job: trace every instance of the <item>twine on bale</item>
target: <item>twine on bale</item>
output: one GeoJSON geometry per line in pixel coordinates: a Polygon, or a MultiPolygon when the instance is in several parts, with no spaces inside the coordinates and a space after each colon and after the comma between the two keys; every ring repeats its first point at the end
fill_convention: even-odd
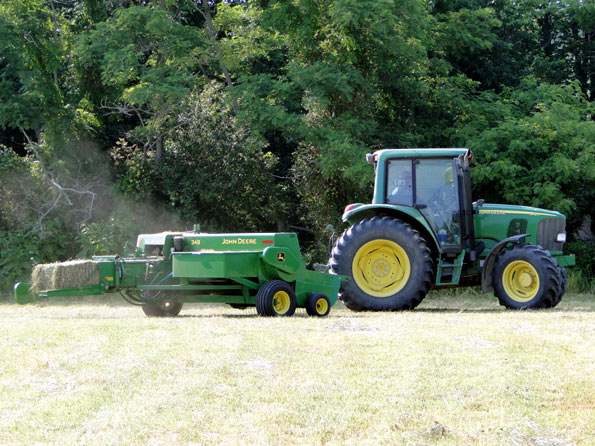
{"type": "Polygon", "coordinates": [[[99,268],[97,267],[98,261],[88,260],[73,260],[71,261],[37,265],[33,268],[32,275],[32,283],[31,292],[36,293],[42,291],[85,287],[86,286],[99,284],[100,278],[99,268]]]}

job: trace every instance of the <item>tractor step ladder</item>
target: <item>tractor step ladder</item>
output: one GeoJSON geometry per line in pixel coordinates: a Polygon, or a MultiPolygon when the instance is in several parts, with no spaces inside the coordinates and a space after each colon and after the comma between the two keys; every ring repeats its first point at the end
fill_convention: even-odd
{"type": "Polygon", "coordinates": [[[458,285],[460,278],[464,259],[465,255],[465,251],[462,251],[452,263],[448,262],[443,259],[440,259],[437,270],[437,276],[436,285],[458,285]]]}

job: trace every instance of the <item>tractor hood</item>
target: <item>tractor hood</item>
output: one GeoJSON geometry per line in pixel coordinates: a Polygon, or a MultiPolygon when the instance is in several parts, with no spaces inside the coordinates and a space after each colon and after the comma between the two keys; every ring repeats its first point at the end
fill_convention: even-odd
{"type": "Polygon", "coordinates": [[[478,208],[478,213],[481,215],[522,215],[538,217],[544,217],[565,218],[565,216],[559,212],[526,206],[511,205],[499,204],[484,204],[478,208]]]}
{"type": "Polygon", "coordinates": [[[564,215],[559,212],[532,207],[498,204],[484,204],[480,206],[475,204],[476,213],[474,217],[475,238],[484,242],[489,249],[494,243],[519,235],[527,234],[526,243],[537,244],[550,251],[562,252],[562,246],[566,239],[565,228],[566,219],[564,215]]]}

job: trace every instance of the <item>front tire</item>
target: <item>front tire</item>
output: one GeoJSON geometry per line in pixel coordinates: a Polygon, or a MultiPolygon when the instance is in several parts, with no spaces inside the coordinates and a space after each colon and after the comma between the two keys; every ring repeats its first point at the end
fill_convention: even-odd
{"type": "Polygon", "coordinates": [[[494,294],[499,300],[500,304],[510,309],[530,309],[551,308],[559,304],[566,287],[565,274],[560,270],[552,256],[540,246],[526,244],[522,245],[516,245],[499,255],[494,266],[493,275],[493,282],[494,294]]]}
{"type": "Polygon", "coordinates": [[[558,294],[553,303],[552,307],[555,307],[561,300],[563,296],[566,292],[567,284],[567,277],[565,268],[561,267],[558,268],[559,277],[559,281],[560,285],[559,289],[558,294]]]}
{"type": "Polygon", "coordinates": [[[340,298],[348,308],[356,311],[363,310],[381,311],[394,310],[409,310],[414,308],[423,300],[431,286],[433,275],[433,263],[430,250],[422,236],[408,224],[398,219],[387,217],[374,217],[360,221],[344,232],[335,245],[330,262],[331,272],[349,277],[348,281],[342,282],[340,298]]]}

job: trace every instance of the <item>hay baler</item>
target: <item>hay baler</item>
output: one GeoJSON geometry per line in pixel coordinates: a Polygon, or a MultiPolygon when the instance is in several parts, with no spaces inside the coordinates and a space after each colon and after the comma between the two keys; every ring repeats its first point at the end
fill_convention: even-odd
{"type": "Polygon", "coordinates": [[[197,224],[192,232],[167,232],[156,234],[142,234],[138,236],[136,252],[129,256],[96,256],[88,261],[77,261],[35,266],[31,283],[17,283],[14,288],[15,301],[22,304],[43,298],[62,296],[80,296],[119,292],[128,302],[141,306],[147,316],[176,316],[185,302],[207,302],[224,303],[240,310],[254,305],[261,316],[292,316],[297,308],[305,308],[309,315],[326,316],[337,298],[341,277],[310,269],[302,259],[296,233],[202,234],[197,224]]]}

